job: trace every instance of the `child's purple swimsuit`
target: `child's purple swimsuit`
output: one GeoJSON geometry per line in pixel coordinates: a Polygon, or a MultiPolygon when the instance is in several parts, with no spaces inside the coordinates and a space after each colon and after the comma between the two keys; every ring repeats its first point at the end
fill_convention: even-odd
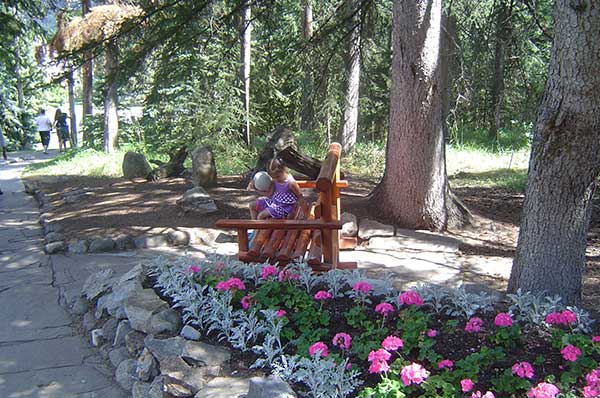
{"type": "Polygon", "coordinates": [[[285,218],[292,212],[297,201],[297,196],[290,190],[290,181],[294,181],[291,176],[283,183],[279,183],[274,180],[275,188],[273,195],[269,198],[259,198],[257,201],[257,211],[260,212],[266,209],[271,217],[275,219],[280,219],[285,218]]]}

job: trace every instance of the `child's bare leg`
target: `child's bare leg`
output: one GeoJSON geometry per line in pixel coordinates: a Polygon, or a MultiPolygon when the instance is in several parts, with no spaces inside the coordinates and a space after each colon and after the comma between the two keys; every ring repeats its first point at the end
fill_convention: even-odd
{"type": "Polygon", "coordinates": [[[250,203],[248,205],[250,213],[251,219],[257,219],[256,202],[254,201],[250,203]]]}
{"type": "Polygon", "coordinates": [[[262,220],[267,219],[271,217],[268,211],[265,209],[258,214],[257,219],[262,220]]]}

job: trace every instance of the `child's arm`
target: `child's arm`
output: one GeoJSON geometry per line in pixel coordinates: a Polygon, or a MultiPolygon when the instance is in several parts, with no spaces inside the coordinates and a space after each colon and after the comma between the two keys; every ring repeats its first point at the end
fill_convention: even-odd
{"type": "Polygon", "coordinates": [[[299,186],[295,180],[289,182],[289,186],[291,190],[296,196],[298,199],[303,198],[303,195],[301,190],[299,186]]]}

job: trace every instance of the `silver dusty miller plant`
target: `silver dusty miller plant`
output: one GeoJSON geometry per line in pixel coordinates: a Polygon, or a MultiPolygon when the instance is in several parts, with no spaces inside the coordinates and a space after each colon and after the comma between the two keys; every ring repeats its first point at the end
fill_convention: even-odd
{"type": "Polygon", "coordinates": [[[308,386],[309,390],[309,395],[314,398],[343,398],[350,394],[363,383],[359,378],[360,373],[355,370],[347,370],[346,368],[348,363],[347,359],[337,365],[332,359],[322,358],[318,353],[310,358],[302,358],[297,362],[295,371],[291,374],[290,379],[296,382],[301,382],[308,386]]]}

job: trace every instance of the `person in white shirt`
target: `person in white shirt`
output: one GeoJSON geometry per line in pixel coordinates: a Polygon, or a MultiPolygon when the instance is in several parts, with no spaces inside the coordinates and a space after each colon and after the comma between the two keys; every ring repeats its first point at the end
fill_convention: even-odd
{"type": "Polygon", "coordinates": [[[44,153],[47,153],[48,148],[50,139],[50,133],[52,129],[52,122],[45,113],[45,109],[40,109],[40,113],[35,119],[35,120],[44,150],[44,153]]]}

